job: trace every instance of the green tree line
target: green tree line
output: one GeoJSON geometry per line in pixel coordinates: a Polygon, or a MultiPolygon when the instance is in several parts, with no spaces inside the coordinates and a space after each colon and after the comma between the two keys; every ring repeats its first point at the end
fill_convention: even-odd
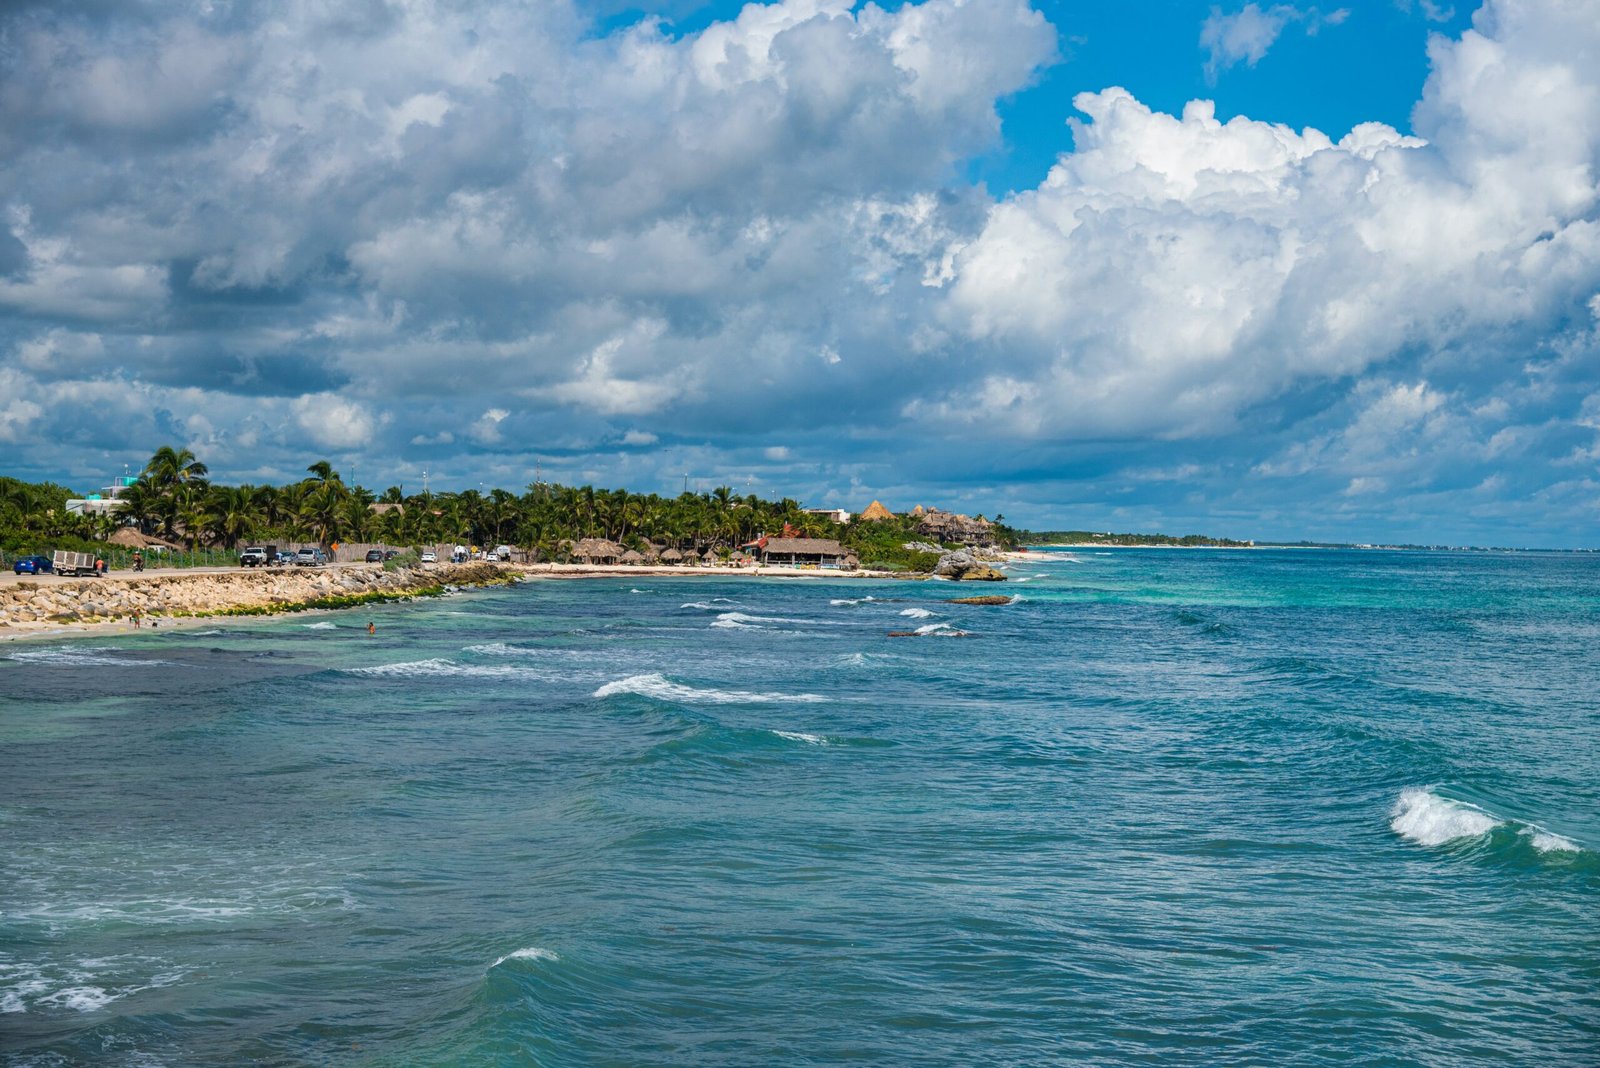
{"type": "Polygon", "coordinates": [[[534,482],[518,494],[506,490],[410,493],[395,485],[379,493],[345,481],[326,459],[310,464],[303,479],[284,485],[224,484],[210,479],[208,467],[189,450],[164,445],[154,453],[134,483],[120,492],[121,510],[109,516],[79,516],[66,513],[67,488],[0,478],[0,547],[15,552],[43,550],[47,541],[63,548],[67,541],[103,542],[118,526],[128,524],[190,548],[236,549],[246,543],[347,542],[415,546],[456,543],[490,546],[508,544],[556,559],[567,542],[590,537],[606,538],[628,548],[646,549],[646,543],[702,553],[709,548],[725,553],[764,534],[777,535],[786,528],[801,536],[840,539],[866,562],[905,567],[918,563],[897,550],[900,542],[916,537],[911,520],[841,523],[805,512],[794,499],[767,500],[720,486],[708,493],[685,493],[672,497],[593,487],[534,482]]]}

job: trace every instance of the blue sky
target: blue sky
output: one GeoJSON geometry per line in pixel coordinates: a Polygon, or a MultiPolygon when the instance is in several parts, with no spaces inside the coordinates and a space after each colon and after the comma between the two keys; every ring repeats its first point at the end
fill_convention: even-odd
{"type": "Polygon", "coordinates": [[[1585,0],[1491,0],[1480,7],[1386,0],[1330,5],[938,0],[878,6],[828,0],[507,5],[474,0],[192,5],[145,0],[118,4],[8,4],[0,20],[0,470],[90,488],[165,442],[190,446],[227,480],[285,481],[322,457],[371,486],[523,486],[534,476],[666,492],[724,483],[821,505],[937,504],[1036,526],[1200,531],[1244,537],[1566,546],[1600,544],[1600,62],[1600,23],[1585,0]]]}

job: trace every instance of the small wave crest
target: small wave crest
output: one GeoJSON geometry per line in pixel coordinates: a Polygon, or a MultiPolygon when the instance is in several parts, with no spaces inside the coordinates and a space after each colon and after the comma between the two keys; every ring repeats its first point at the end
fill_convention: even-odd
{"type": "Polygon", "coordinates": [[[329,630],[338,629],[335,623],[323,621],[314,623],[302,624],[305,629],[318,630],[329,630]]]}
{"type": "Polygon", "coordinates": [[[68,667],[140,667],[172,665],[172,661],[157,659],[137,659],[114,655],[117,651],[110,647],[67,647],[15,651],[7,653],[7,659],[18,662],[68,667]]]}
{"type": "Polygon", "coordinates": [[[920,636],[965,636],[966,632],[954,628],[948,623],[942,622],[923,625],[915,629],[915,633],[920,636]]]}
{"type": "Polygon", "coordinates": [[[404,662],[346,669],[348,674],[366,677],[389,678],[423,678],[466,677],[545,680],[552,677],[551,673],[536,669],[510,665],[478,665],[464,664],[445,658],[432,658],[427,660],[404,662]]]}
{"type": "Polygon", "coordinates": [[[852,606],[867,603],[876,600],[873,596],[869,595],[861,598],[843,598],[831,599],[829,603],[832,606],[852,606]]]}
{"type": "Polygon", "coordinates": [[[726,611],[729,606],[737,606],[738,602],[725,598],[718,597],[707,601],[688,602],[680,605],[680,609],[690,609],[710,611],[726,611]]]}
{"type": "Polygon", "coordinates": [[[660,673],[652,673],[631,676],[605,684],[594,692],[593,697],[602,698],[625,694],[632,694],[660,700],[687,703],[731,704],[736,703],[820,703],[828,699],[820,695],[806,693],[796,694],[732,691],[695,687],[672,681],[660,673]]]}
{"type": "Polygon", "coordinates": [[[504,955],[495,960],[489,967],[495,968],[509,961],[524,960],[557,962],[561,959],[556,952],[539,947],[525,947],[504,955]]]}
{"type": "Polygon", "coordinates": [[[930,618],[936,614],[928,609],[920,608],[908,608],[899,612],[899,616],[913,618],[930,618]]]}
{"type": "Polygon", "coordinates": [[[710,626],[721,629],[759,629],[774,625],[834,626],[845,625],[837,622],[788,617],[776,617],[753,615],[736,611],[721,613],[710,626]]]}
{"type": "Polygon", "coordinates": [[[774,735],[787,740],[796,741],[814,745],[825,745],[829,744],[827,739],[823,736],[811,733],[779,730],[772,730],[774,735]]]}

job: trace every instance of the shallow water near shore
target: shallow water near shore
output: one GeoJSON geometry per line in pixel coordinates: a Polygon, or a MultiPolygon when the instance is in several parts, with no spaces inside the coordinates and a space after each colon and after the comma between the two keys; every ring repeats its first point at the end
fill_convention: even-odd
{"type": "Polygon", "coordinates": [[[1006,606],[953,605],[946,598],[998,591],[949,583],[648,578],[531,583],[373,609],[0,647],[0,1063],[24,1065],[997,1063],[1594,1064],[1600,1044],[1600,561],[1592,555],[1078,550],[1012,564],[1006,606]]]}

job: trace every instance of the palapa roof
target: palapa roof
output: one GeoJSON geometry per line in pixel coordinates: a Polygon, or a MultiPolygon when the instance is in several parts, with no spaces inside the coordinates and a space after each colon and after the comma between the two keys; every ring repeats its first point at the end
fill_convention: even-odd
{"type": "Polygon", "coordinates": [[[720,559],[714,548],[708,547],[700,557],[707,562],[715,562],[720,559]]]}
{"type": "Polygon", "coordinates": [[[677,562],[683,560],[683,554],[676,548],[669,547],[660,553],[660,559],[664,562],[677,562]]]}
{"type": "Polygon", "coordinates": [[[620,562],[624,564],[636,565],[644,563],[644,558],[642,554],[635,550],[629,549],[620,556],[620,562]]]}
{"type": "Polygon", "coordinates": [[[926,510],[921,504],[917,504],[912,510],[910,514],[914,517],[920,517],[925,514],[926,510]]]}
{"type": "Polygon", "coordinates": [[[875,499],[860,515],[860,519],[872,521],[891,519],[893,515],[881,502],[875,499]]]}
{"type": "Polygon", "coordinates": [[[767,555],[778,554],[819,555],[842,556],[845,552],[838,540],[809,538],[768,538],[765,550],[767,555]]]}
{"type": "Polygon", "coordinates": [[[109,544],[125,547],[138,548],[145,548],[149,540],[132,527],[119,527],[107,540],[109,544]]]}
{"type": "Polygon", "coordinates": [[[619,557],[624,552],[620,546],[608,540],[599,538],[586,538],[577,542],[571,549],[572,555],[591,558],[600,557],[619,557]]]}

